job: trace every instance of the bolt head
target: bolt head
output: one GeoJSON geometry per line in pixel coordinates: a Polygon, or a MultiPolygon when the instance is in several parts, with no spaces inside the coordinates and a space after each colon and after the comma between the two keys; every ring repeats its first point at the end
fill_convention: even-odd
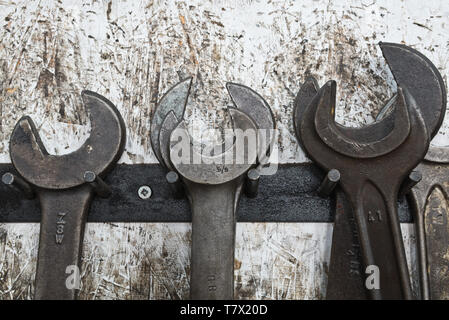
{"type": "Polygon", "coordinates": [[[6,173],[2,176],[2,182],[6,185],[12,185],[14,181],[14,175],[8,172],[6,173]]]}

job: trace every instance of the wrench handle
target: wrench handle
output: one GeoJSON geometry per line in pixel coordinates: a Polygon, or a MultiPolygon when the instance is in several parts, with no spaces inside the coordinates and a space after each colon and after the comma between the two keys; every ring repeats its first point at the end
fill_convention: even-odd
{"type": "Polygon", "coordinates": [[[80,286],[80,264],[84,231],[87,213],[92,197],[92,190],[90,186],[84,185],[76,188],[54,191],[45,189],[38,192],[40,201],[42,216],[41,220],[38,257],[35,285],[35,292],[34,299],[39,300],[71,300],[75,299],[80,286]]]}
{"type": "MultiPolygon", "coordinates": [[[[417,249],[420,291],[422,300],[430,300],[430,287],[428,269],[427,254],[426,233],[425,228],[424,213],[427,212],[427,198],[430,196],[427,192],[423,194],[415,186],[407,196],[407,198],[412,209],[415,223],[415,228],[417,243],[417,249]]],[[[423,186],[424,182],[419,186],[423,186]]]]}
{"type": "Polygon", "coordinates": [[[365,300],[369,298],[364,285],[364,276],[363,265],[361,255],[359,236],[357,230],[356,222],[354,218],[352,207],[344,193],[337,187],[335,194],[336,198],[335,207],[335,219],[333,229],[331,255],[330,259],[326,295],[326,300],[365,300]]]}
{"type": "Polygon", "coordinates": [[[421,293],[424,300],[447,300],[449,296],[449,278],[448,274],[449,258],[447,254],[449,251],[449,214],[448,195],[444,180],[439,182],[436,177],[446,177],[445,172],[438,172],[436,168],[431,168],[428,177],[432,177],[434,181],[424,181],[425,183],[411,192],[409,196],[411,201],[414,212],[418,242],[418,250],[420,262],[420,279],[421,293]]]}
{"type": "Polygon", "coordinates": [[[365,284],[372,299],[413,299],[410,279],[400,225],[397,210],[397,193],[392,192],[388,192],[388,196],[384,196],[374,184],[366,182],[358,194],[358,198],[352,200],[355,210],[355,217],[358,227],[358,231],[362,252],[362,256],[365,268],[365,272],[369,271],[366,279],[365,284]],[[376,284],[376,273],[380,278],[378,280],[379,288],[376,284]]]}
{"type": "Polygon", "coordinates": [[[190,298],[194,300],[230,300],[234,298],[234,252],[236,221],[235,211],[241,187],[235,180],[219,185],[207,185],[192,183],[188,183],[189,197],[191,203],[192,215],[191,282],[190,298]]]}

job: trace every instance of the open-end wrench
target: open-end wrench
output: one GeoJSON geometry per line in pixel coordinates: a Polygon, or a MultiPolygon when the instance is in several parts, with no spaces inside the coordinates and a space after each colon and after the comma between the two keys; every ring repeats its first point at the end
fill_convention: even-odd
{"type": "MultiPolygon", "coordinates": [[[[446,94],[443,81],[439,72],[430,60],[417,51],[405,45],[390,43],[380,43],[382,52],[399,86],[410,88],[419,103],[420,110],[431,138],[437,133],[443,119],[446,102],[446,94]]],[[[364,290],[362,265],[360,254],[358,236],[350,206],[347,205],[344,196],[340,191],[336,193],[336,212],[333,236],[333,242],[328,277],[327,299],[361,299],[366,298],[366,290],[364,290]]],[[[422,240],[424,231],[423,222],[419,215],[414,217],[417,231],[420,262],[420,283],[426,283],[425,244],[422,240]]],[[[376,120],[388,123],[392,121],[392,107],[396,97],[394,96],[379,113],[376,120]]],[[[297,98],[297,103],[308,101],[317,93],[315,86],[310,85],[303,88],[297,98]]],[[[411,178],[407,180],[402,187],[401,193],[404,194],[422,175],[419,167],[411,173],[411,178]]],[[[428,290],[426,285],[421,285],[422,298],[428,297],[428,290]]],[[[298,106],[298,112],[305,107],[298,106]]]]}
{"type": "MultiPolygon", "coordinates": [[[[437,69],[427,58],[417,51],[404,45],[389,43],[381,43],[380,45],[384,56],[393,73],[398,85],[413,89],[413,93],[417,96],[421,104],[423,118],[432,137],[436,134],[444,116],[445,102],[444,84],[437,69]]],[[[333,236],[333,242],[328,277],[327,299],[362,299],[367,298],[363,283],[358,235],[351,209],[342,193],[336,192],[336,212],[333,236]]],[[[306,106],[316,94],[318,89],[315,81],[308,81],[300,90],[295,101],[295,120],[301,118],[301,114],[306,106]]],[[[383,130],[389,130],[394,119],[391,112],[396,96],[394,96],[380,112],[377,118],[377,128],[374,133],[382,134],[383,130]]],[[[417,173],[415,170],[412,174],[414,179],[417,173]]],[[[411,185],[404,184],[403,190],[411,185]]]]}
{"type": "Polygon", "coordinates": [[[75,299],[80,284],[76,282],[79,272],[84,228],[88,210],[94,193],[104,196],[108,195],[108,188],[101,179],[113,167],[120,157],[124,149],[126,131],[123,120],[115,106],[101,95],[88,91],[82,91],[83,102],[90,114],[91,128],[90,136],[79,149],[69,154],[58,156],[50,155],[44,147],[33,121],[27,116],[22,117],[14,128],[10,140],[10,154],[13,165],[21,177],[8,173],[3,178],[3,182],[13,184],[18,181],[28,184],[37,195],[40,202],[42,218],[41,217],[38,259],[35,284],[35,299],[75,299]]]}
{"type": "MultiPolygon", "coordinates": [[[[426,126],[414,99],[405,88],[399,88],[397,98],[393,101],[395,108],[390,118],[363,128],[346,128],[336,123],[334,119],[336,84],[332,80],[318,91],[311,101],[301,105],[306,108],[299,113],[295,110],[295,116],[301,117],[294,122],[298,138],[308,154],[313,160],[326,170],[338,169],[340,173],[340,185],[353,209],[364,265],[374,271],[379,278],[380,286],[369,289],[369,296],[374,299],[412,299],[412,291],[397,213],[396,201],[400,186],[413,168],[423,159],[428,147],[429,139],[426,126]]],[[[310,80],[306,87],[316,86],[316,82],[310,80]]]]}
{"type": "MultiPolygon", "coordinates": [[[[424,160],[415,170],[420,173],[422,179],[407,195],[414,215],[419,263],[419,275],[421,294],[421,299],[449,299],[449,227],[448,223],[449,213],[448,203],[449,171],[449,148],[445,147],[430,146],[424,160]]],[[[444,82],[439,72],[432,62],[418,52],[405,46],[387,43],[382,45],[382,51],[394,74],[398,85],[413,89],[413,95],[416,99],[419,107],[423,108],[422,114],[432,139],[437,132],[444,117],[447,101],[447,95],[444,82]]],[[[379,115],[376,120],[382,120],[392,109],[388,105],[379,115]]]]}
{"type": "Polygon", "coordinates": [[[449,300],[449,207],[448,203],[449,195],[449,148],[431,146],[427,154],[425,160],[415,169],[422,173],[422,181],[413,188],[408,196],[416,221],[416,225],[420,270],[420,278],[421,294],[423,299],[442,300],[449,300]]]}
{"type": "MultiPolygon", "coordinates": [[[[236,141],[231,148],[220,154],[211,156],[198,154],[192,147],[182,117],[188,98],[191,83],[191,79],[187,79],[172,88],[161,100],[153,117],[151,139],[154,151],[160,162],[170,170],[167,179],[174,182],[179,174],[191,205],[192,213],[192,230],[191,299],[233,299],[234,279],[234,253],[236,218],[236,211],[246,175],[257,163],[258,154],[263,156],[267,150],[265,146],[256,151],[256,144],[248,144],[243,148],[244,141],[236,141]],[[175,131],[182,132],[192,158],[202,159],[201,163],[186,163],[175,161],[177,154],[173,136],[175,131]],[[235,156],[239,157],[239,146],[244,153],[242,162],[237,162],[235,156]],[[175,177],[172,181],[169,175],[175,177]]],[[[256,92],[242,85],[228,83],[227,88],[235,105],[239,109],[228,108],[228,112],[232,120],[234,129],[251,130],[257,135],[257,129],[274,130],[274,119],[268,104],[256,92]]]]}
{"type": "MultiPolygon", "coordinates": [[[[379,43],[386,61],[393,73],[395,79],[399,86],[410,88],[419,103],[420,110],[425,122],[426,126],[432,137],[437,133],[443,119],[446,102],[446,95],[442,78],[435,66],[427,58],[417,51],[405,45],[390,43],[379,43]]],[[[336,192],[336,213],[334,227],[330,266],[329,265],[327,299],[363,299],[367,297],[364,287],[363,274],[358,235],[351,209],[341,191],[336,192]]],[[[310,80],[303,85],[295,100],[295,113],[294,120],[300,119],[303,111],[307,105],[317,93],[318,88],[316,82],[310,80]]],[[[394,118],[391,111],[396,98],[396,94],[379,113],[376,124],[372,128],[378,127],[371,134],[381,134],[373,137],[378,139],[391,128],[394,118]]],[[[416,217],[416,227],[420,229],[419,217],[416,217]]],[[[403,190],[412,185],[406,183],[402,186],[403,190]]],[[[415,170],[412,174],[414,179],[417,172],[415,170]]]]}

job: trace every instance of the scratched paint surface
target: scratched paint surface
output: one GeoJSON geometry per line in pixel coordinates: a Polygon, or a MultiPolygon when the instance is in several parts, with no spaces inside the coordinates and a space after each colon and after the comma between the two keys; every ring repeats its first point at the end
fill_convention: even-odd
{"type": "MultiPolygon", "coordinates": [[[[191,133],[196,138],[205,128],[222,128],[230,125],[224,108],[231,103],[224,87],[226,80],[242,83],[258,91],[272,107],[279,132],[280,163],[308,162],[295,139],[291,120],[292,102],[300,85],[308,75],[316,76],[321,85],[330,78],[338,82],[337,120],[345,125],[358,126],[370,123],[383,104],[396,90],[395,84],[376,44],[380,41],[403,42],[421,51],[435,63],[446,81],[449,74],[449,8],[444,0],[420,1],[355,0],[340,2],[323,0],[305,1],[259,1],[241,0],[219,1],[73,1],[20,1],[0,0],[0,162],[10,162],[8,146],[9,135],[18,119],[27,113],[34,119],[49,153],[62,154],[76,150],[89,135],[89,120],[81,105],[80,92],[84,89],[96,91],[110,99],[119,109],[127,124],[128,136],[122,163],[156,163],[149,141],[150,120],[156,102],[169,87],[189,74],[195,77],[195,92],[191,97],[186,115],[191,133]]],[[[86,232],[82,273],[84,285],[81,294],[82,299],[175,299],[188,297],[190,227],[186,224],[88,224],[86,232]]],[[[236,299],[316,299],[324,296],[332,226],[324,224],[239,224],[236,248],[236,299]]],[[[32,298],[38,239],[38,224],[2,224],[0,228],[0,299],[32,298]]],[[[448,146],[448,119],[433,143],[448,146]]],[[[415,240],[409,226],[404,225],[407,251],[415,240]]]]}

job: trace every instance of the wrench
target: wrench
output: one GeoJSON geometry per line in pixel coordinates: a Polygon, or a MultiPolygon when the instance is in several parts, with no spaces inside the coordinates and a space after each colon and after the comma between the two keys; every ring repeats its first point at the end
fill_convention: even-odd
{"type": "Polygon", "coordinates": [[[101,196],[108,196],[108,188],[101,179],[110,171],[124,151],[126,129],[123,120],[115,106],[101,95],[88,91],[82,91],[83,102],[90,114],[91,128],[90,136],[80,148],[72,153],[60,156],[50,155],[44,147],[33,121],[27,116],[22,117],[15,126],[10,139],[10,154],[13,165],[21,177],[15,177],[10,172],[3,177],[4,183],[11,184],[15,181],[23,181],[30,186],[39,198],[42,213],[34,298],[39,299],[53,299],[70,300],[75,299],[79,288],[78,282],[83,236],[88,209],[95,193],[101,196]]]}
{"type": "MultiPolygon", "coordinates": [[[[234,156],[240,156],[238,148],[243,146],[243,141],[236,141],[231,148],[220,154],[208,155],[200,154],[192,148],[185,123],[182,119],[190,90],[191,82],[190,78],[174,86],[161,100],[153,116],[151,138],[153,150],[161,163],[170,171],[166,177],[174,176],[173,183],[180,176],[192,209],[192,238],[191,299],[234,299],[234,252],[236,219],[235,215],[246,176],[266,154],[268,147],[262,143],[259,149],[257,144],[248,144],[244,151],[243,162],[237,162],[234,156]],[[181,133],[182,141],[186,142],[193,159],[202,159],[201,163],[194,163],[174,161],[178,154],[174,137],[175,132],[181,133]]],[[[227,88],[236,108],[228,108],[227,110],[232,120],[234,129],[244,130],[274,129],[274,118],[268,105],[262,97],[249,88],[238,84],[228,83],[227,88]]],[[[273,137],[269,131],[267,142],[273,137]]]]}
{"type": "MultiPolygon", "coordinates": [[[[417,237],[421,298],[425,300],[432,299],[449,299],[449,277],[447,273],[449,264],[447,256],[449,249],[449,231],[447,222],[449,215],[447,205],[447,182],[449,172],[447,166],[449,162],[449,149],[444,147],[437,147],[431,145],[423,161],[415,170],[421,173],[423,180],[410,190],[407,196],[414,214],[415,226],[417,237]]],[[[383,44],[383,53],[392,70],[399,85],[414,87],[414,96],[422,102],[418,106],[425,106],[422,114],[433,139],[444,118],[447,101],[447,95],[444,82],[438,70],[431,61],[417,51],[404,46],[392,44],[383,44]]],[[[376,120],[382,120],[385,114],[391,112],[389,105],[379,115],[376,120]]]]}
{"type": "Polygon", "coordinates": [[[422,181],[412,189],[408,196],[410,202],[415,216],[418,242],[418,249],[420,265],[420,281],[422,298],[426,300],[430,299],[435,300],[449,300],[449,260],[448,256],[449,248],[449,226],[448,222],[449,216],[448,200],[449,190],[449,149],[446,147],[439,147],[431,146],[427,154],[425,160],[416,168],[422,173],[423,177],[422,181]]]}
{"type": "MultiPolygon", "coordinates": [[[[430,60],[417,51],[404,45],[389,43],[380,43],[382,52],[399,86],[413,88],[413,93],[419,103],[421,113],[425,121],[428,132],[431,132],[431,139],[437,133],[443,119],[446,106],[446,94],[443,81],[439,72],[430,60]]],[[[334,226],[333,243],[328,278],[327,299],[366,299],[366,293],[363,287],[362,268],[357,230],[354,227],[354,221],[350,206],[346,205],[343,193],[336,191],[336,214],[334,226]]],[[[391,121],[391,112],[393,104],[397,96],[395,95],[378,114],[376,121],[384,120],[391,121]]],[[[418,167],[402,186],[401,194],[405,194],[417,181],[415,177],[419,176],[420,167],[418,167]]],[[[419,216],[415,216],[415,223],[418,239],[423,239],[419,232],[424,230],[419,216]]],[[[420,269],[421,277],[421,283],[425,283],[426,272],[425,261],[421,258],[420,269]]],[[[420,257],[425,257],[423,241],[417,241],[421,248],[418,252],[420,257]]],[[[298,96],[297,100],[307,101],[308,97],[303,94],[298,96]]],[[[316,88],[311,86],[309,96],[316,94],[316,88]]],[[[425,286],[421,285],[422,297],[426,297],[425,286]]],[[[418,186],[422,185],[423,181],[418,186]]]]}
{"type": "Polygon", "coordinates": [[[341,175],[340,185],[352,207],[356,223],[364,265],[380,275],[379,286],[375,285],[369,292],[371,299],[412,299],[412,292],[400,227],[397,214],[396,199],[402,182],[416,165],[423,159],[429,144],[429,137],[426,126],[414,99],[406,88],[398,88],[398,94],[394,102],[395,108],[390,121],[380,121],[364,128],[346,128],[336,123],[334,118],[335,108],[336,82],[330,81],[322,87],[307,105],[300,115],[300,119],[295,119],[297,135],[309,156],[325,170],[338,169],[341,175]]]}

